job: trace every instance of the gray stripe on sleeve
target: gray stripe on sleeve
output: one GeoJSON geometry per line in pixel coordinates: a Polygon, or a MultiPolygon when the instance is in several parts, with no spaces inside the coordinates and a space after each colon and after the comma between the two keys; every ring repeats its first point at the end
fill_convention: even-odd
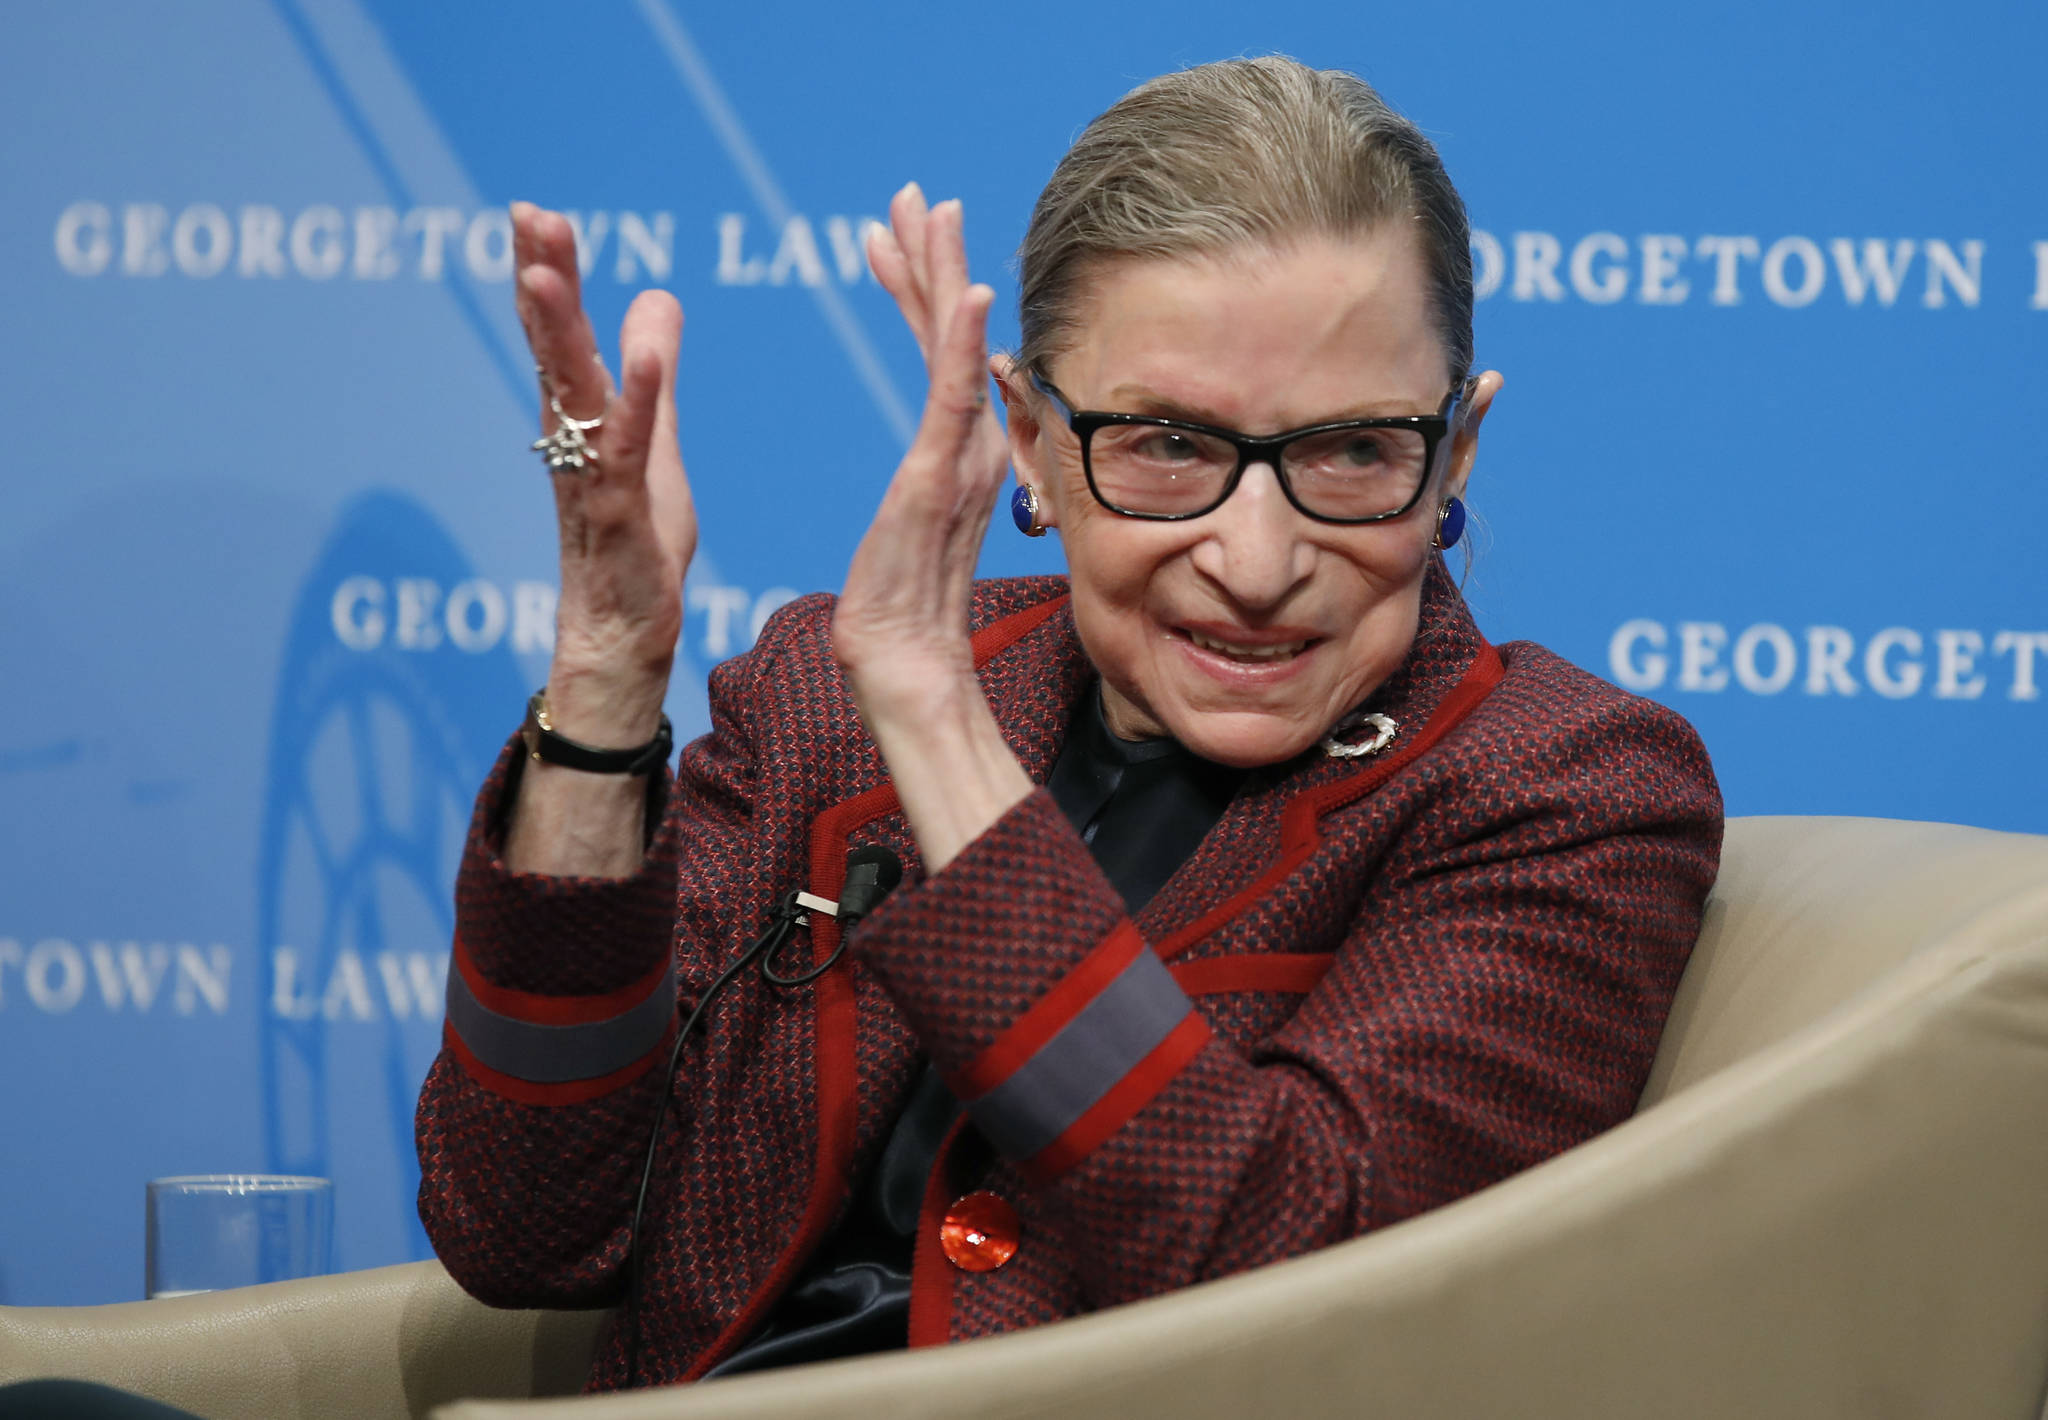
{"type": "Polygon", "coordinates": [[[664,1036],[677,1005],[673,960],[663,978],[646,999],[609,1019],[584,1024],[558,1025],[530,1023],[492,1011],[475,997],[459,969],[451,968],[448,979],[447,1018],[450,1026],[479,1061],[490,1068],[522,1080],[546,1085],[597,1078],[629,1065],[655,1048],[664,1036]]]}
{"type": "Polygon", "coordinates": [[[1063,1134],[1185,1019],[1193,1005],[1161,960],[1146,949],[1088,1004],[1007,1079],[968,1107],[978,1127],[1003,1154],[1018,1162],[1030,1158],[1063,1134]]]}

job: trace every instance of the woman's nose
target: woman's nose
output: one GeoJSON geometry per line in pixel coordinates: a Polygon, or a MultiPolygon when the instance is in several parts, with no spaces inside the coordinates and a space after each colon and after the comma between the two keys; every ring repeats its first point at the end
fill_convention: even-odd
{"type": "Polygon", "coordinates": [[[1226,501],[1202,520],[1210,525],[1193,554],[1196,568],[1219,585],[1235,601],[1250,609],[1263,610],[1278,606],[1313,571],[1315,548],[1301,536],[1305,520],[1287,499],[1272,465],[1263,462],[1249,465],[1226,501]]]}

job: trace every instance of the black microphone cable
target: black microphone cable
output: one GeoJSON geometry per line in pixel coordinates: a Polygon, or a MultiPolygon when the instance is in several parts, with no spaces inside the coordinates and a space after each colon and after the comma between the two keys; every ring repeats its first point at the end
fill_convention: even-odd
{"type": "Polygon", "coordinates": [[[761,974],[771,984],[786,988],[809,983],[829,970],[845,951],[852,929],[900,882],[902,866],[897,856],[887,848],[867,844],[851,852],[834,915],[840,926],[840,938],[830,957],[808,970],[791,975],[779,974],[774,968],[774,960],[787,939],[787,934],[769,947],[761,960],[761,974]]]}
{"type": "Polygon", "coordinates": [[[644,1272],[640,1253],[642,1223],[684,1043],[712,1003],[748,965],[758,960],[763,979],[780,989],[809,984],[831,968],[845,951],[853,928],[899,883],[903,866],[895,853],[879,845],[865,845],[851,852],[839,902],[831,904],[798,890],[784,894],[773,910],[768,927],[711,983],[677,1031],[667,1061],[650,1131],[628,1236],[626,1316],[629,1388],[637,1387],[641,1306],[644,1272]],[[839,942],[826,960],[806,970],[787,975],[774,970],[774,960],[812,910],[835,916],[840,928],[839,942]]]}

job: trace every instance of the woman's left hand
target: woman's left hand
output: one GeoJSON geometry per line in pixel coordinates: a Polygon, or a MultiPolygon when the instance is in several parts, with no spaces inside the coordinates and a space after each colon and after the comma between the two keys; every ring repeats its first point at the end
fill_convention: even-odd
{"type": "Polygon", "coordinates": [[[930,386],[919,429],[852,561],[833,622],[834,654],[847,673],[862,719],[883,753],[929,873],[935,873],[1034,787],[1003,738],[975,675],[967,629],[973,576],[983,538],[1007,469],[1007,445],[987,398],[986,320],[994,294],[988,286],[969,283],[958,201],[929,210],[913,185],[891,202],[892,231],[872,234],[868,252],[879,280],[894,295],[925,355],[930,386]]]}

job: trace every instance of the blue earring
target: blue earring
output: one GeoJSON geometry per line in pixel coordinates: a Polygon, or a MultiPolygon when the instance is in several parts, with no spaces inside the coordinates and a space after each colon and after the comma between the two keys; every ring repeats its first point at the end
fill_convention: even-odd
{"type": "Polygon", "coordinates": [[[1460,498],[1453,496],[1445,501],[1440,510],[1435,542],[1437,548],[1446,551],[1456,546],[1463,534],[1466,522],[1466,508],[1460,498]]]}
{"type": "Polygon", "coordinates": [[[1011,501],[1011,511],[1014,521],[1020,532],[1029,537],[1043,537],[1047,531],[1039,520],[1039,501],[1035,491],[1029,484],[1020,484],[1014,491],[1011,501]]]}

